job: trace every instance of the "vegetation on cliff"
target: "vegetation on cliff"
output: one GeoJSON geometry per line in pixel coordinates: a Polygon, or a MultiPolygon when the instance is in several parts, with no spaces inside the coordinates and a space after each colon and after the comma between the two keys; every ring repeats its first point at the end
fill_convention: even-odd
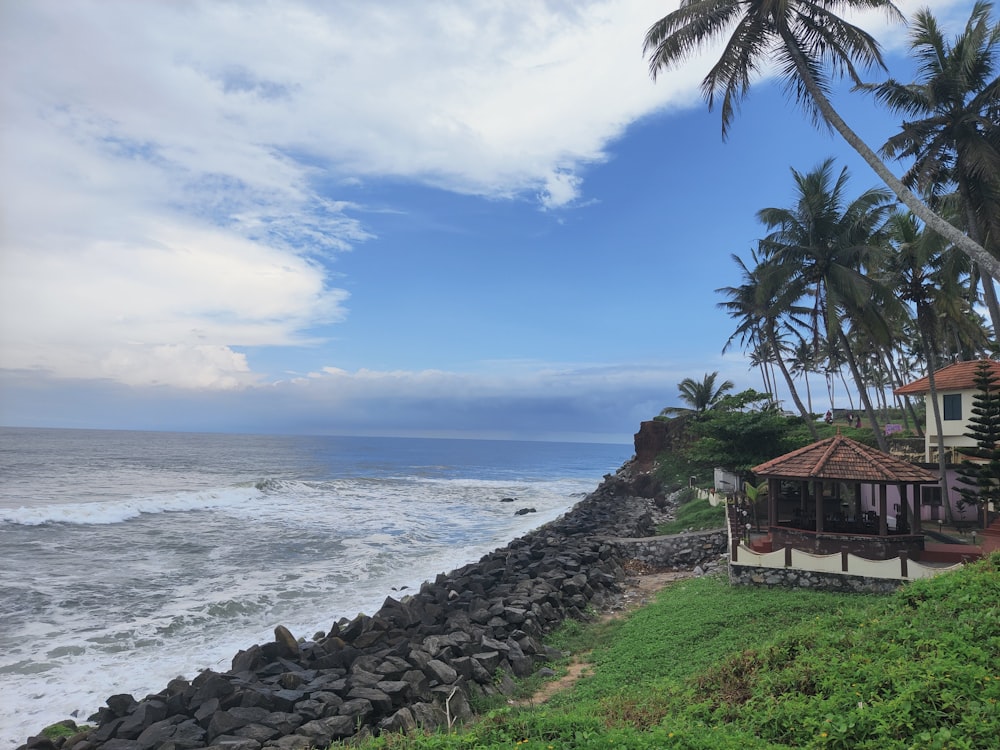
{"type": "MultiPolygon", "coordinates": [[[[720,397],[711,407],[700,412],[685,413],[670,420],[674,437],[671,448],[659,454],[656,460],[656,476],[668,491],[688,485],[692,476],[698,486],[712,487],[714,467],[722,467],[742,475],[746,479],[751,478],[750,468],[782,454],[813,442],[812,432],[801,417],[783,412],[769,395],[749,388],[740,393],[720,397]]],[[[870,429],[840,423],[814,425],[820,439],[832,436],[839,432],[866,444],[874,445],[874,438],[870,429]]]]}

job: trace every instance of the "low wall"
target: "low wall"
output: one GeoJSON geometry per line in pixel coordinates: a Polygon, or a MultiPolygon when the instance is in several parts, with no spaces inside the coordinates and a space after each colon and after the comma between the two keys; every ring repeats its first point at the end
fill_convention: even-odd
{"type": "Polygon", "coordinates": [[[659,568],[689,568],[715,561],[727,552],[728,538],[725,528],[711,531],[691,532],[667,536],[635,538],[616,538],[604,537],[603,541],[611,547],[618,558],[636,560],[648,566],[659,568]]]}
{"type": "Polygon", "coordinates": [[[730,568],[730,581],[734,584],[782,587],[814,588],[837,591],[882,593],[894,590],[901,584],[914,579],[930,577],[960,567],[962,563],[949,567],[937,567],[910,560],[904,556],[891,560],[871,560],[845,552],[829,555],[817,555],[791,548],[764,553],[754,551],[742,544],[731,547],[730,568]]]}
{"type": "Polygon", "coordinates": [[[774,568],[764,568],[756,566],[746,566],[730,563],[729,576],[731,584],[739,585],[811,589],[855,593],[891,593],[906,581],[792,569],[774,568]]]}

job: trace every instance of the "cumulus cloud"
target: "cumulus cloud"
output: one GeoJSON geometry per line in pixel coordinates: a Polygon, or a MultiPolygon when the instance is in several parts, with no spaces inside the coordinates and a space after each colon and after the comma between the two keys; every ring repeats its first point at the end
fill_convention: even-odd
{"type": "Polygon", "coordinates": [[[112,0],[38,0],[0,5],[0,294],[0,368],[42,370],[61,377],[107,378],[125,383],[230,389],[260,381],[244,351],[250,347],[287,347],[316,342],[318,328],[343,318],[347,293],[333,284],[333,257],[373,238],[359,216],[367,209],[337,196],[336,188],[388,177],[491,198],[534,198],[542,209],[559,210],[585,199],[586,166],[607,159],[606,148],[630,123],[659,108],[691,104],[707,59],[650,82],[640,50],[641,34],[648,24],[677,4],[653,0],[591,0],[587,2],[492,3],[439,0],[430,3],[286,0],[231,3],[112,0]]]}
{"type": "Polygon", "coordinates": [[[489,197],[537,196],[542,207],[559,208],[580,198],[580,167],[604,158],[604,146],[631,121],[670,98],[671,92],[648,81],[637,45],[637,33],[659,9],[658,4],[599,1],[577,4],[284,2],[191,3],[76,0],[68,3],[43,0],[0,8],[0,108],[0,190],[5,196],[0,219],[0,368],[37,369],[62,377],[106,377],[126,383],[158,383],[217,388],[256,381],[242,348],[302,345],[343,315],[347,293],[332,284],[331,257],[372,238],[358,217],[364,209],[340,198],[326,186],[393,177],[489,197]]]}

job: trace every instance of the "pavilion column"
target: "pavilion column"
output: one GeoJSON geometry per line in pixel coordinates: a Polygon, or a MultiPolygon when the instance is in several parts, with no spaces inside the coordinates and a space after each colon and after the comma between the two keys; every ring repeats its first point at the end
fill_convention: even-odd
{"type": "Polygon", "coordinates": [[[804,480],[800,482],[800,490],[799,495],[801,516],[805,517],[806,503],[808,495],[808,482],[804,480]]]}
{"type": "Polygon", "coordinates": [[[824,520],[823,513],[823,486],[821,481],[814,481],[812,484],[815,497],[816,532],[819,533],[823,531],[823,524],[824,520]]]}
{"type": "Polygon", "coordinates": [[[854,512],[853,516],[856,523],[861,519],[863,510],[862,501],[862,485],[859,481],[854,484],[854,512]]]}
{"type": "Polygon", "coordinates": [[[887,509],[887,485],[882,483],[879,487],[879,536],[883,537],[888,536],[887,509]]]}
{"type": "Polygon", "coordinates": [[[914,493],[913,502],[912,532],[916,534],[920,534],[922,530],[921,486],[914,483],[913,488],[914,493]]]}
{"type": "Polygon", "coordinates": [[[897,516],[896,524],[897,532],[900,528],[904,523],[909,530],[908,484],[900,483],[898,489],[900,498],[899,509],[897,516]]]}
{"type": "Polygon", "coordinates": [[[769,529],[778,525],[777,511],[778,495],[780,488],[780,481],[771,476],[768,480],[768,525],[769,529]]]}

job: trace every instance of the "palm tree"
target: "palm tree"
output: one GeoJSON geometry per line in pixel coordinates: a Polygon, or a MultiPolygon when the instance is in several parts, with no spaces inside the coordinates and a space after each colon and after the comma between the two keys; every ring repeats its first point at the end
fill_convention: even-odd
{"type": "MultiPolygon", "coordinates": [[[[751,339],[752,343],[748,350],[750,368],[758,367],[761,373],[764,391],[772,400],[776,400],[776,385],[773,370],[774,356],[770,344],[762,340],[758,335],[751,339]]],[[[727,347],[723,348],[724,353],[727,347]]]]}
{"type": "MultiPolygon", "coordinates": [[[[1000,25],[991,25],[989,18],[992,5],[977,1],[963,32],[949,44],[929,9],[915,14],[910,46],[918,63],[918,81],[908,85],[894,80],[862,86],[893,111],[914,119],[903,122],[901,131],[887,141],[882,150],[885,156],[913,160],[903,179],[906,186],[929,192],[931,205],[946,191],[957,187],[968,232],[973,239],[995,254],[1000,246],[1000,126],[997,115],[1000,104],[1000,81],[997,77],[997,59],[1000,48],[1000,25]]],[[[982,284],[994,331],[1000,331],[1000,306],[992,279],[984,278],[982,284]]]]}
{"type": "Polygon", "coordinates": [[[733,389],[734,385],[731,381],[727,380],[716,386],[716,381],[719,374],[717,370],[709,374],[705,374],[700,382],[687,377],[678,384],[681,400],[688,404],[689,408],[675,407],[667,407],[661,411],[661,415],[688,413],[701,414],[717,405],[721,398],[729,391],[733,389]]]}
{"type": "Polygon", "coordinates": [[[792,351],[792,356],[789,363],[790,371],[795,375],[802,375],[806,385],[808,410],[811,414],[813,410],[809,374],[818,372],[816,364],[815,347],[808,341],[801,338],[792,351]]]}
{"type": "Polygon", "coordinates": [[[766,342],[785,381],[794,402],[814,439],[818,439],[818,434],[811,414],[802,402],[782,354],[783,349],[777,328],[779,316],[784,313],[795,313],[798,309],[793,305],[802,292],[800,288],[788,283],[788,277],[774,264],[767,262],[766,257],[752,253],[757,266],[750,268],[738,255],[731,256],[740,268],[743,276],[743,284],[737,287],[723,287],[716,290],[729,298],[717,305],[741,322],[722,350],[725,352],[737,336],[748,338],[748,332],[766,342]]]}
{"type": "Polygon", "coordinates": [[[793,208],[765,208],[758,212],[758,218],[773,232],[761,242],[774,254],[777,264],[789,274],[795,274],[812,298],[811,322],[814,344],[818,346],[821,325],[826,338],[840,343],[880,448],[887,448],[859,366],[847,334],[847,326],[864,330],[867,338],[889,345],[889,331],[882,311],[893,306],[891,298],[874,280],[864,274],[864,268],[883,240],[881,227],[891,208],[891,198],[885,190],[871,189],[847,204],[845,195],[848,173],[845,167],[835,179],[832,159],[828,159],[806,175],[792,169],[798,197],[793,208]]]}
{"type": "Polygon", "coordinates": [[[711,109],[720,95],[723,138],[748,90],[753,76],[765,67],[775,64],[788,91],[817,124],[821,121],[836,130],[910,210],[935,231],[946,238],[996,278],[1000,278],[1000,261],[974,240],[933,211],[896,177],[875,152],[850,128],[828,100],[831,78],[824,66],[828,64],[834,77],[849,76],[856,84],[862,85],[856,66],[885,68],[878,42],[866,32],[835,15],[835,10],[884,10],[892,19],[903,19],[891,0],[681,0],[680,8],[657,21],[646,32],[643,51],[650,56],[649,68],[654,80],[660,71],[674,66],[699,49],[725,38],[724,52],[702,81],[701,89],[711,109]]]}
{"type": "MultiPolygon", "coordinates": [[[[936,429],[940,483],[943,498],[949,497],[946,469],[947,457],[944,445],[943,425],[935,374],[940,367],[938,358],[940,326],[938,314],[962,297],[959,292],[959,278],[965,269],[961,268],[962,256],[947,252],[947,243],[938,235],[921,231],[913,214],[894,212],[887,223],[896,249],[895,253],[886,255],[881,273],[902,299],[913,307],[921,348],[927,363],[927,373],[933,417],[936,429]]],[[[944,502],[946,520],[950,522],[950,503],[944,502]]]]}

